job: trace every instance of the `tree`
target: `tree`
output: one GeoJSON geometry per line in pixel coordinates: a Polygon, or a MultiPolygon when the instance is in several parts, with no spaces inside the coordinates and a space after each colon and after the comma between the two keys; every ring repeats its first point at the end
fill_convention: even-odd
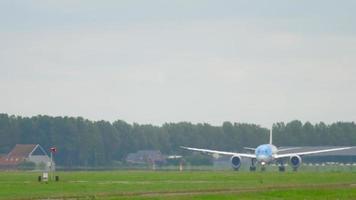
{"type": "MultiPolygon", "coordinates": [[[[269,130],[253,124],[225,122],[220,126],[213,126],[207,123],[193,124],[188,122],[172,123],[167,123],[160,126],[133,124],[129,124],[122,120],[118,120],[112,123],[105,121],[92,121],[77,117],[54,117],[41,115],[32,117],[24,117],[10,116],[6,114],[0,114],[0,153],[7,154],[17,143],[30,144],[41,144],[46,150],[55,145],[58,150],[55,160],[58,165],[67,166],[94,166],[109,165],[116,160],[124,160],[128,154],[142,150],[159,150],[165,154],[191,155],[191,152],[181,149],[180,146],[188,146],[229,151],[242,151],[243,146],[254,147],[268,142],[269,130]]],[[[356,126],[354,122],[338,122],[328,125],[322,122],[313,125],[309,122],[303,123],[295,120],[288,123],[278,122],[273,125],[273,143],[278,146],[325,145],[356,146],[356,126]]]]}

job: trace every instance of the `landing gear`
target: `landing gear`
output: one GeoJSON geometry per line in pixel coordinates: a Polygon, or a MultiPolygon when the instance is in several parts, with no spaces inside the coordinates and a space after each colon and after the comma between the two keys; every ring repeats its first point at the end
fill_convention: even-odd
{"type": "Polygon", "coordinates": [[[256,159],[251,159],[251,162],[250,171],[256,171],[256,164],[255,166],[256,162],[256,159]]]}
{"type": "Polygon", "coordinates": [[[283,161],[279,161],[279,165],[278,169],[279,167],[279,172],[285,172],[285,167],[283,161]]]}
{"type": "Polygon", "coordinates": [[[263,165],[262,164],[261,169],[262,172],[266,171],[266,169],[265,165],[263,165]]]}
{"type": "Polygon", "coordinates": [[[250,166],[250,171],[256,171],[256,166],[250,166]]]}
{"type": "Polygon", "coordinates": [[[279,165],[279,171],[281,172],[285,172],[285,166],[281,165],[280,167],[279,165]]]}
{"type": "Polygon", "coordinates": [[[261,163],[261,171],[266,171],[266,164],[268,163],[262,162],[261,163]]]}

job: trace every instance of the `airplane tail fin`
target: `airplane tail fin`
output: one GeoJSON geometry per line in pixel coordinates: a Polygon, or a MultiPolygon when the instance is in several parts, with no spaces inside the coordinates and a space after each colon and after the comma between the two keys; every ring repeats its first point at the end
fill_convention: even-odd
{"type": "Polygon", "coordinates": [[[271,127],[270,133],[269,144],[272,144],[272,129],[271,127]]]}

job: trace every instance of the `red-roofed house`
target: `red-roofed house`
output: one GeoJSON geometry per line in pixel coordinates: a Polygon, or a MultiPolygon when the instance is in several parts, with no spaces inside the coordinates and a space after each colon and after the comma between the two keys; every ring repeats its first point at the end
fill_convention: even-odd
{"type": "Polygon", "coordinates": [[[32,162],[38,165],[42,164],[46,167],[49,161],[50,163],[50,159],[45,150],[38,144],[16,144],[14,148],[11,151],[11,152],[4,156],[0,157],[0,168],[5,169],[17,169],[20,164],[26,162],[32,162]]]}

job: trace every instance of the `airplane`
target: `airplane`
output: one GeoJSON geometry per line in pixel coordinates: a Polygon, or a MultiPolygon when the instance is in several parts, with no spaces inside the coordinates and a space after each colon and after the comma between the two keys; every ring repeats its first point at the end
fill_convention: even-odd
{"type": "Polygon", "coordinates": [[[285,171],[284,160],[289,157],[290,163],[294,171],[297,171],[302,162],[301,156],[313,154],[317,154],[327,152],[337,151],[344,150],[352,148],[353,147],[348,147],[334,148],[321,150],[300,152],[290,153],[281,153],[284,151],[297,149],[301,147],[287,148],[283,149],[279,149],[274,145],[272,143],[272,128],[270,131],[269,144],[264,144],[260,145],[256,148],[245,147],[245,149],[254,151],[254,154],[250,153],[241,153],[221,151],[206,149],[195,148],[189,147],[181,146],[181,148],[193,151],[201,152],[216,155],[227,155],[232,157],[230,159],[233,170],[238,170],[241,165],[241,158],[250,158],[251,162],[250,171],[256,171],[256,163],[259,163],[261,166],[261,170],[264,171],[266,165],[276,162],[279,164],[279,171],[285,171]]]}

